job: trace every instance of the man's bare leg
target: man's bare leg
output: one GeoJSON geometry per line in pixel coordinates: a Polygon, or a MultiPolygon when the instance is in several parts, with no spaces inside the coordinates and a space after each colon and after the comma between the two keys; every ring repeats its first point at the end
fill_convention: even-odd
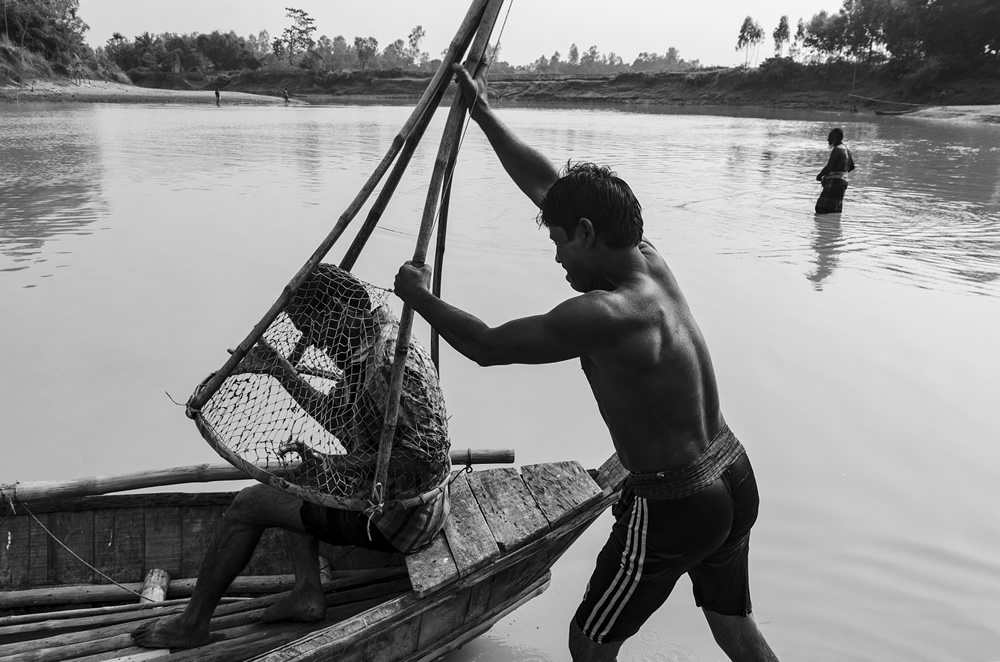
{"type": "Polygon", "coordinates": [[[266,609],[262,615],[261,620],[268,622],[284,621],[317,622],[325,618],[327,607],[326,600],[321,582],[318,551],[318,542],[313,536],[286,531],[287,546],[293,563],[296,581],[292,591],[286,596],[266,609]]]}
{"type": "Polygon", "coordinates": [[[742,616],[725,615],[709,611],[703,610],[714,637],[716,641],[730,659],[749,662],[778,662],[778,658],[765,640],[752,615],[742,616]]]}
{"type": "Polygon", "coordinates": [[[138,645],[151,648],[191,648],[204,645],[212,641],[209,630],[211,616],[227,588],[248,563],[265,528],[276,527],[304,533],[299,512],[301,500],[264,485],[254,485],[243,490],[237,495],[224,517],[200,569],[194,593],[184,612],[174,617],[166,617],[145,623],[132,633],[132,637],[138,645]]]}
{"type": "Polygon", "coordinates": [[[573,662],[614,662],[621,647],[624,642],[612,642],[599,644],[588,638],[577,624],[575,619],[571,619],[569,635],[569,648],[573,662]]]}

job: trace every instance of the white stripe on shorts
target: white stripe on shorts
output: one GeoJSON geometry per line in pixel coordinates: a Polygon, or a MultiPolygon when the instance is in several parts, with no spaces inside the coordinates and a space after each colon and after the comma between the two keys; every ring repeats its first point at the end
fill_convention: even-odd
{"type": "Polygon", "coordinates": [[[633,503],[632,514],[629,524],[627,538],[618,573],[594,607],[583,626],[583,632],[596,643],[603,643],[603,639],[611,629],[641,579],[643,564],[645,556],[648,525],[648,513],[647,502],[645,498],[636,497],[633,503]]]}

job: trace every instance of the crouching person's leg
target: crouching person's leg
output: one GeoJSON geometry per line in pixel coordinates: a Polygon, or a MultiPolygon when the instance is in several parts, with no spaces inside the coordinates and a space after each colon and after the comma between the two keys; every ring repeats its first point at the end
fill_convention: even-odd
{"type": "Polygon", "coordinates": [[[248,563],[265,528],[276,527],[304,533],[299,513],[302,501],[290,495],[263,485],[254,485],[243,490],[238,494],[223,518],[200,569],[194,593],[184,612],[177,616],[161,618],[144,624],[131,635],[139,646],[154,648],[191,648],[205,645],[212,640],[209,629],[211,616],[228,587],[248,563]]]}

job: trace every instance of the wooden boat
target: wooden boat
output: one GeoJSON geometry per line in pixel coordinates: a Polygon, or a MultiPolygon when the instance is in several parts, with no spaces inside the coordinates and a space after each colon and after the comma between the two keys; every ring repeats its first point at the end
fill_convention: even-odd
{"type": "Polygon", "coordinates": [[[897,116],[909,114],[914,112],[918,109],[896,110],[876,110],[874,111],[876,115],[889,116],[897,116]]]}
{"type": "MultiPolygon", "coordinates": [[[[293,580],[279,531],[267,531],[249,564],[215,612],[211,628],[220,641],[188,651],[146,650],[133,645],[130,634],[142,621],[182,611],[215,524],[235,494],[231,492],[119,494],[37,499],[22,498],[32,484],[0,485],[4,503],[0,529],[0,658],[11,662],[73,660],[142,660],[162,657],[177,661],[379,660],[387,662],[434,660],[488,630],[496,621],[548,588],[551,566],[601,512],[616,499],[625,472],[614,455],[599,470],[589,472],[573,461],[459,472],[452,484],[452,513],[447,524],[429,548],[411,555],[381,553],[357,548],[321,546],[321,554],[335,568],[323,576],[329,606],[325,620],[315,624],[259,622],[260,611],[290,588],[293,580]],[[155,578],[173,578],[156,593],[155,578]],[[137,598],[142,591],[157,602],[137,598]]],[[[246,478],[230,466],[199,466],[199,480],[246,478]]],[[[76,488],[94,486],[94,479],[75,482],[76,488]]],[[[113,479],[105,483],[135,486],[113,479]]]]}

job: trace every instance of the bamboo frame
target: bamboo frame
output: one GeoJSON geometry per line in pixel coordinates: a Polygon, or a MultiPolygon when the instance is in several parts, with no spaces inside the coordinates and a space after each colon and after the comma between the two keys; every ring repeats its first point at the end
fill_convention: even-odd
{"type": "MultiPolygon", "coordinates": [[[[43,499],[61,499],[101,495],[124,491],[179,484],[236,480],[249,480],[248,474],[230,464],[200,464],[106,476],[98,476],[60,481],[47,481],[0,484],[0,513],[4,512],[3,507],[43,499]]],[[[450,453],[450,461],[455,465],[492,464],[509,464],[514,462],[514,449],[453,449],[450,453]]]]}
{"type": "MultiPolygon", "coordinates": [[[[385,501],[382,487],[386,482],[398,415],[405,367],[414,314],[410,305],[404,305],[401,313],[384,420],[381,433],[375,478],[372,487],[371,500],[376,507],[381,508],[385,501]]],[[[425,260],[437,213],[437,204],[442,192],[445,174],[452,169],[466,114],[460,93],[457,93],[448,116],[426,196],[424,209],[412,262],[420,266],[425,260]]],[[[468,65],[474,69],[478,67],[487,49],[489,40],[501,9],[503,0],[489,0],[470,51],[468,65]]]]}
{"type": "Polygon", "coordinates": [[[466,51],[480,22],[489,0],[474,0],[469,9],[438,70],[408,119],[394,139],[388,151],[352,202],[338,220],[336,225],[285,287],[278,298],[244,340],[237,346],[221,369],[209,378],[202,388],[197,389],[187,403],[187,415],[194,419],[207,401],[218,391],[225,379],[229,377],[238,364],[290,301],[293,294],[322,260],[358,213],[405,144],[409,137],[417,132],[422,135],[451,80],[451,67],[466,51]]]}

